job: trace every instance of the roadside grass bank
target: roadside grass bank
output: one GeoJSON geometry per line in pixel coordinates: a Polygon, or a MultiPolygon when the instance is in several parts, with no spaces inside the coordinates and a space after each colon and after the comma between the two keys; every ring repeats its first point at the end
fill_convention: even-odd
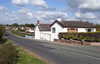
{"type": "Polygon", "coordinates": [[[19,49],[18,57],[19,55],[19,58],[17,64],[45,64],[47,63],[39,59],[34,56],[33,56],[27,52],[23,50],[21,49],[23,48],[17,48],[18,51],[19,49]]]}
{"type": "Polygon", "coordinates": [[[12,43],[12,41],[8,41],[4,44],[8,45],[12,45],[15,46],[17,51],[18,51],[17,63],[13,63],[16,64],[51,64],[51,63],[44,59],[33,53],[29,51],[28,50],[18,46],[17,45],[12,43]]]}

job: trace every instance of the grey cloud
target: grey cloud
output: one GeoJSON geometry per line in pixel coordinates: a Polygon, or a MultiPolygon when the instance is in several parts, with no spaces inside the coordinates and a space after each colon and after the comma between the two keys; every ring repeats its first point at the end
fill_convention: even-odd
{"type": "Polygon", "coordinates": [[[40,10],[43,11],[55,11],[56,9],[56,8],[44,7],[40,7],[40,10]]]}
{"type": "Polygon", "coordinates": [[[78,11],[87,12],[96,12],[100,11],[100,0],[68,0],[68,4],[70,8],[74,11],[78,11]]]}
{"type": "Polygon", "coordinates": [[[68,17],[67,13],[63,12],[59,12],[51,11],[44,11],[46,12],[42,11],[38,11],[37,15],[40,17],[42,23],[43,22],[47,22],[47,23],[52,21],[53,23],[54,19],[55,21],[57,17],[61,17],[63,19],[68,18],[68,17]]]}
{"type": "Polygon", "coordinates": [[[28,5],[33,5],[31,6],[36,7],[43,11],[49,11],[47,10],[52,11],[56,10],[56,8],[53,8],[49,7],[45,0],[12,0],[12,3],[20,7],[24,7],[28,5]]]}
{"type": "Polygon", "coordinates": [[[68,0],[69,11],[70,9],[71,11],[72,12],[74,17],[77,19],[86,20],[90,20],[90,22],[96,23],[94,22],[99,23],[100,23],[99,21],[100,19],[100,14],[99,16],[100,12],[99,14],[100,8],[100,0],[68,0]],[[74,15],[78,12],[80,13],[80,16],[78,16],[74,15]],[[88,13],[89,13],[89,14],[88,15],[88,13]],[[90,13],[91,13],[91,14],[90,15],[90,13]]]}
{"type": "Polygon", "coordinates": [[[68,0],[68,4],[70,9],[73,11],[78,11],[80,9],[77,7],[80,7],[78,6],[84,2],[84,0],[68,0]]]}
{"type": "Polygon", "coordinates": [[[34,19],[32,15],[32,12],[30,11],[25,12],[21,13],[20,11],[17,11],[9,13],[6,12],[1,14],[0,17],[0,23],[5,24],[19,23],[20,24],[30,23],[34,23],[34,19]]]}

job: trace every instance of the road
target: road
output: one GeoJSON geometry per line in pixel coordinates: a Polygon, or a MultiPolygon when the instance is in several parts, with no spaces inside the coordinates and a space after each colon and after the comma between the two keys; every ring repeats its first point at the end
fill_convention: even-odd
{"type": "Polygon", "coordinates": [[[64,45],[51,43],[35,40],[31,40],[18,37],[14,35],[9,32],[5,33],[7,34],[7,38],[10,40],[14,41],[15,44],[16,42],[16,44],[25,48],[33,52],[46,59],[55,63],[56,64],[100,64],[100,47],[90,46],[73,45],[64,45]]]}

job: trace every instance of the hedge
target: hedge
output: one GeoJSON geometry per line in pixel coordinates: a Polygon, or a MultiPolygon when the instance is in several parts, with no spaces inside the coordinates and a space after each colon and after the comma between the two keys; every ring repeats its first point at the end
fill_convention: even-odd
{"type": "Polygon", "coordinates": [[[18,55],[18,51],[17,51],[15,46],[6,44],[2,44],[4,45],[0,45],[0,64],[16,64],[17,63],[18,55]]]}
{"type": "Polygon", "coordinates": [[[25,35],[34,36],[34,33],[27,33],[16,31],[12,31],[12,33],[13,33],[20,36],[25,37],[25,35]]]}
{"type": "Polygon", "coordinates": [[[5,33],[5,27],[2,25],[0,25],[0,43],[2,43],[3,36],[5,33]]]}
{"type": "Polygon", "coordinates": [[[91,42],[100,42],[100,32],[89,32],[85,33],[81,32],[83,33],[79,33],[75,32],[77,33],[73,33],[65,32],[66,33],[62,32],[64,33],[59,33],[58,37],[60,38],[58,39],[62,39],[63,38],[69,40],[69,39],[78,40],[83,40],[91,42]]]}

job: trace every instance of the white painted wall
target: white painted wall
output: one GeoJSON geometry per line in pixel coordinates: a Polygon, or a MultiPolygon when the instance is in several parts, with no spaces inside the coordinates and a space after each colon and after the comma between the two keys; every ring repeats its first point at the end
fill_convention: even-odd
{"type": "Polygon", "coordinates": [[[34,30],[30,29],[26,31],[30,32],[34,32],[34,30]]]}
{"type": "Polygon", "coordinates": [[[51,31],[41,31],[40,34],[40,39],[42,40],[46,40],[51,41],[51,31]]]}
{"type": "Polygon", "coordinates": [[[52,26],[51,27],[51,41],[54,41],[54,39],[59,39],[58,36],[59,33],[62,32],[67,32],[67,28],[65,28],[61,27],[58,23],[56,23],[52,26]],[[55,28],[56,30],[56,32],[54,33],[52,33],[52,28],[55,28]]]}
{"type": "Polygon", "coordinates": [[[78,32],[87,32],[86,28],[78,28],[78,32]]]}
{"type": "Polygon", "coordinates": [[[96,28],[94,28],[94,32],[96,32],[96,28]]]}
{"type": "Polygon", "coordinates": [[[96,32],[96,28],[82,28],[78,28],[78,32],[87,32],[87,30],[85,29],[92,29],[92,32],[96,32]]]}
{"type": "Polygon", "coordinates": [[[35,28],[35,39],[40,39],[40,31],[38,27],[38,24],[35,28]]]}
{"type": "Polygon", "coordinates": [[[41,33],[46,33],[51,34],[51,31],[41,31],[41,33]]]}

